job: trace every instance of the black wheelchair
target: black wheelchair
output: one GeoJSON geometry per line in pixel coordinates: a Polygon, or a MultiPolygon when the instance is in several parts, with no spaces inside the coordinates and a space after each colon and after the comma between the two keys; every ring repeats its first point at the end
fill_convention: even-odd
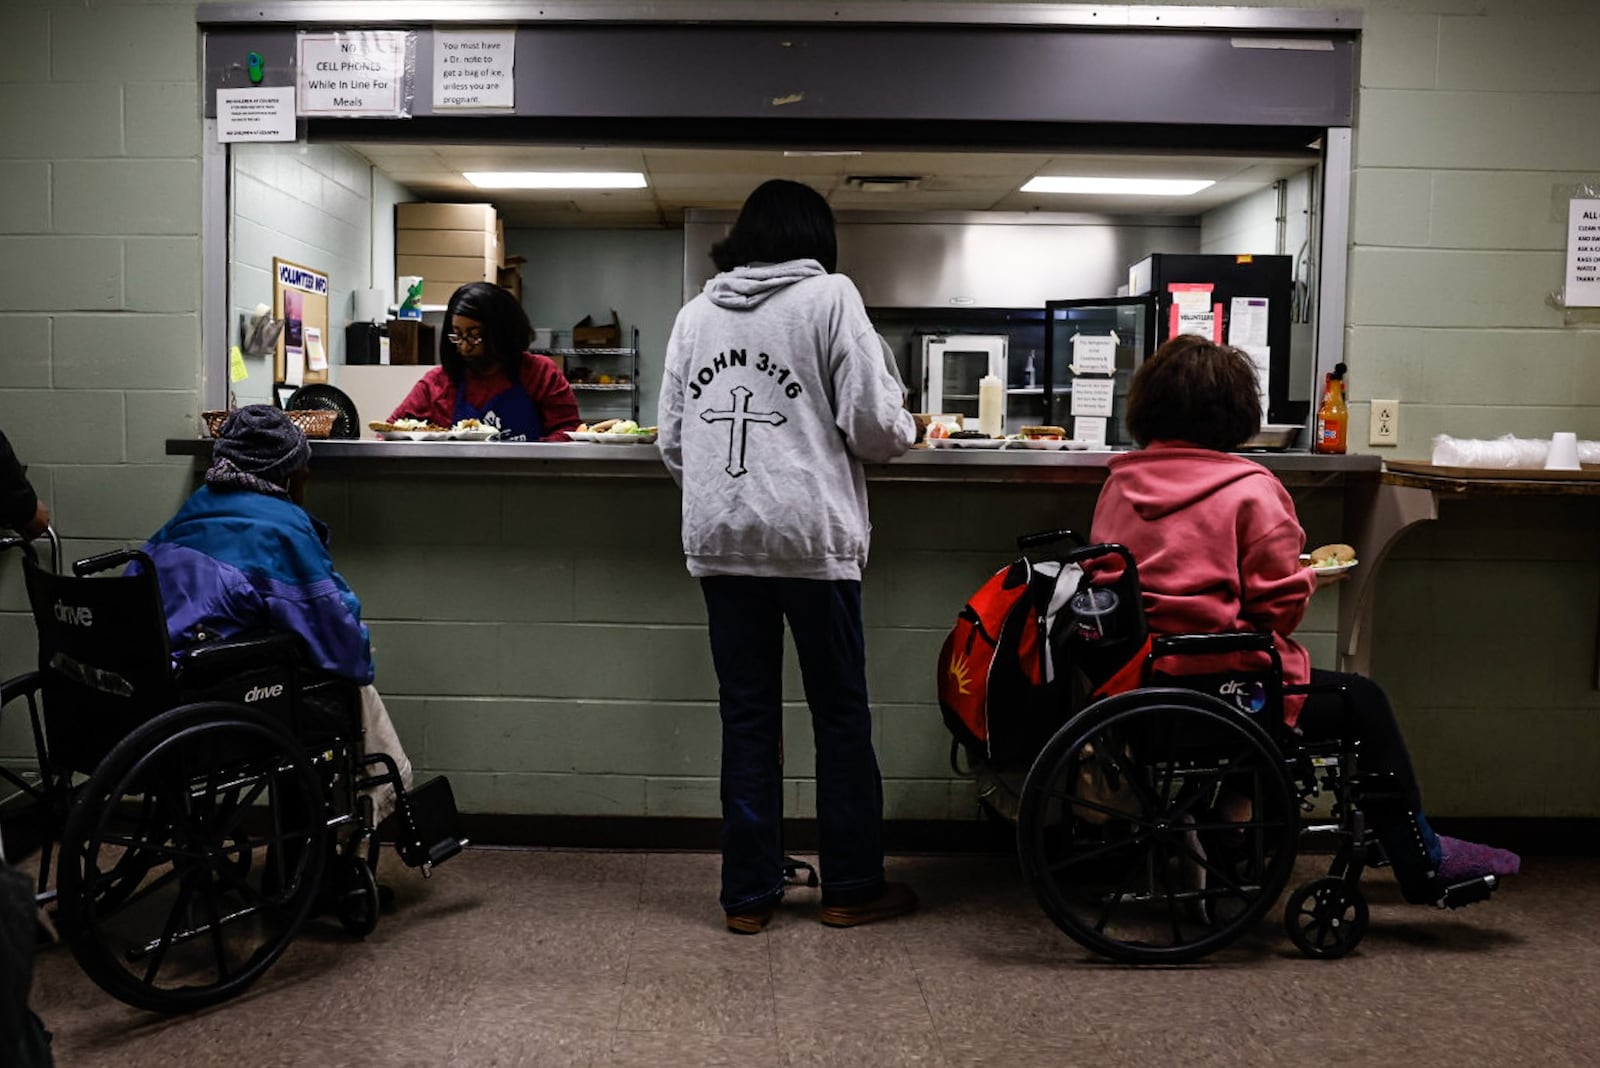
{"type": "MultiPolygon", "coordinates": [[[[1030,711],[1039,746],[1004,814],[1015,817],[1020,864],[1044,911],[1068,936],[1096,954],[1131,964],[1175,964],[1193,961],[1229,946],[1255,927],[1278,901],[1292,875],[1302,838],[1317,834],[1334,847],[1329,873],[1292,891],[1284,906],[1284,927],[1295,947],[1312,958],[1339,958],[1358,946],[1368,927],[1368,907],[1360,881],[1365,867],[1388,862],[1382,847],[1367,830],[1365,809],[1405,804],[1386,776],[1360,772],[1357,739],[1310,745],[1282,721],[1285,696],[1314,693],[1313,686],[1287,686],[1270,634],[1255,633],[1148,637],[1135,561],[1122,545],[1081,545],[1070,530],[1020,537],[1023,553],[1051,551],[1059,560],[1118,577],[1095,586],[1111,590],[1117,607],[1113,621],[1100,616],[1086,629],[1070,610],[1059,613],[1047,637],[1058,672],[1043,699],[1051,708],[1030,711]],[[1202,674],[1190,669],[1219,654],[1259,656],[1261,671],[1202,674]],[[1101,696],[1113,675],[1132,683],[1131,688],[1101,696]]],[[[1449,886],[1434,879],[1433,905],[1452,908],[1487,899],[1497,881],[1490,875],[1449,886]]]]}
{"type": "Polygon", "coordinates": [[[359,689],[346,681],[317,677],[302,667],[301,641],[292,634],[207,643],[173,657],[155,571],[144,553],[124,549],[75,562],[70,575],[58,573],[59,545],[51,532],[52,564],[47,569],[21,539],[0,539],[0,548],[22,548],[26,589],[38,634],[38,670],[6,681],[0,707],[27,707],[38,764],[38,782],[3,771],[45,814],[38,889],[41,903],[55,901],[56,921],[82,968],[104,990],[132,1006],[169,1014],[209,1006],[242,992],[271,968],[313,913],[331,912],[354,937],[370,934],[379,919],[378,846],[370,789],[394,789],[393,839],[402,861],[426,874],[465,847],[449,782],[441,777],[408,791],[390,755],[363,752],[359,689]],[[47,890],[54,854],[55,891],[47,890]],[[110,573],[135,560],[129,574],[110,573]]]}

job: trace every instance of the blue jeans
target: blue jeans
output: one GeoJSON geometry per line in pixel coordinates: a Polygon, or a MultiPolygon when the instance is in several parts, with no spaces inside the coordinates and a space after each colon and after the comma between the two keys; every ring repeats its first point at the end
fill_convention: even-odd
{"type": "Polygon", "coordinates": [[[723,723],[721,780],[723,865],[720,901],[727,912],[753,911],[773,905],[783,894],[782,797],[782,690],[784,621],[791,627],[813,724],[821,875],[824,901],[830,905],[852,905],[875,897],[883,886],[882,785],[871,737],[872,729],[865,674],[865,654],[860,582],[715,575],[702,580],[723,723]]]}

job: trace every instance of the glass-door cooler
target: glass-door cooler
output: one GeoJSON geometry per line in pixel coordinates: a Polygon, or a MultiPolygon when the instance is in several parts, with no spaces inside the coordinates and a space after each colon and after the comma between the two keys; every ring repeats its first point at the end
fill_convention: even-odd
{"type": "Polygon", "coordinates": [[[961,414],[975,426],[978,413],[979,381],[988,374],[1005,379],[1009,338],[1004,335],[931,334],[922,336],[919,354],[920,367],[913,374],[921,389],[923,411],[934,414],[961,414]]]}
{"type": "Polygon", "coordinates": [[[1132,446],[1125,420],[1127,392],[1133,373],[1154,347],[1156,298],[1148,296],[1051,301],[1046,304],[1044,403],[1051,424],[1063,427],[1071,437],[1084,437],[1074,425],[1074,381],[1084,382],[1079,408],[1104,413],[1107,445],[1132,446]],[[1109,408],[1103,403],[1109,394],[1109,408]]]}

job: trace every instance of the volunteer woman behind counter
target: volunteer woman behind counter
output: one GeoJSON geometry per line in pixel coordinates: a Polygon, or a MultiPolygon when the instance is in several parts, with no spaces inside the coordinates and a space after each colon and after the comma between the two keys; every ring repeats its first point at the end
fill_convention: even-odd
{"type": "Polygon", "coordinates": [[[486,282],[473,282],[456,289],[446,306],[446,331],[439,344],[439,364],[422,377],[390,416],[390,423],[403,418],[420,419],[441,427],[450,427],[463,420],[474,419],[502,430],[501,440],[566,441],[565,431],[575,429],[581,422],[575,394],[559,368],[549,357],[527,351],[533,334],[529,320],[519,301],[507,290],[486,282]]]}

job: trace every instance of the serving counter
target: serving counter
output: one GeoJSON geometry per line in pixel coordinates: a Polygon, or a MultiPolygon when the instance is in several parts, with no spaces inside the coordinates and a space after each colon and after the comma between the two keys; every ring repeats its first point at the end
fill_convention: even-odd
{"type": "MultiPolygon", "coordinates": [[[[553,478],[667,478],[658,450],[651,444],[436,442],[407,442],[362,439],[311,441],[315,470],[381,476],[415,473],[520,475],[553,478]]],[[[1111,450],[958,449],[917,447],[888,463],[866,466],[870,481],[905,482],[1043,483],[1090,485],[1103,481],[1111,450]]],[[[1326,456],[1300,452],[1265,452],[1249,454],[1291,487],[1333,485],[1351,480],[1375,482],[1382,464],[1378,456],[1326,456]]],[[[211,439],[168,439],[168,455],[210,456],[211,439]]]]}
{"type": "MultiPolygon", "coordinates": [[[[676,833],[662,819],[703,820],[675,843],[715,842],[720,737],[701,590],[685,571],[680,534],[681,500],[653,445],[430,442],[314,441],[308,507],[333,528],[333,560],[361,598],[373,639],[381,688],[418,772],[449,773],[464,813],[503,822],[475,836],[490,842],[636,844],[676,833]],[[599,823],[625,836],[605,839],[599,823]]],[[[887,817],[903,829],[976,819],[971,782],[952,773],[936,703],[934,664],[952,620],[975,588],[1016,555],[1016,536],[1043,529],[1087,529],[1110,452],[922,448],[870,468],[873,545],[862,592],[869,674],[887,817]]],[[[1378,485],[1379,459],[1283,453],[1256,456],[1288,485],[1312,542],[1348,540],[1345,516],[1378,485]]],[[[809,723],[801,707],[802,679],[791,657],[786,668],[786,814],[805,820],[814,811],[809,723]]],[[[1339,649],[1338,604],[1367,569],[1364,562],[1345,583],[1313,599],[1301,632],[1318,663],[1332,665],[1339,649]]],[[[192,459],[197,477],[212,447],[209,438],[170,441],[168,453],[192,459]]]]}

